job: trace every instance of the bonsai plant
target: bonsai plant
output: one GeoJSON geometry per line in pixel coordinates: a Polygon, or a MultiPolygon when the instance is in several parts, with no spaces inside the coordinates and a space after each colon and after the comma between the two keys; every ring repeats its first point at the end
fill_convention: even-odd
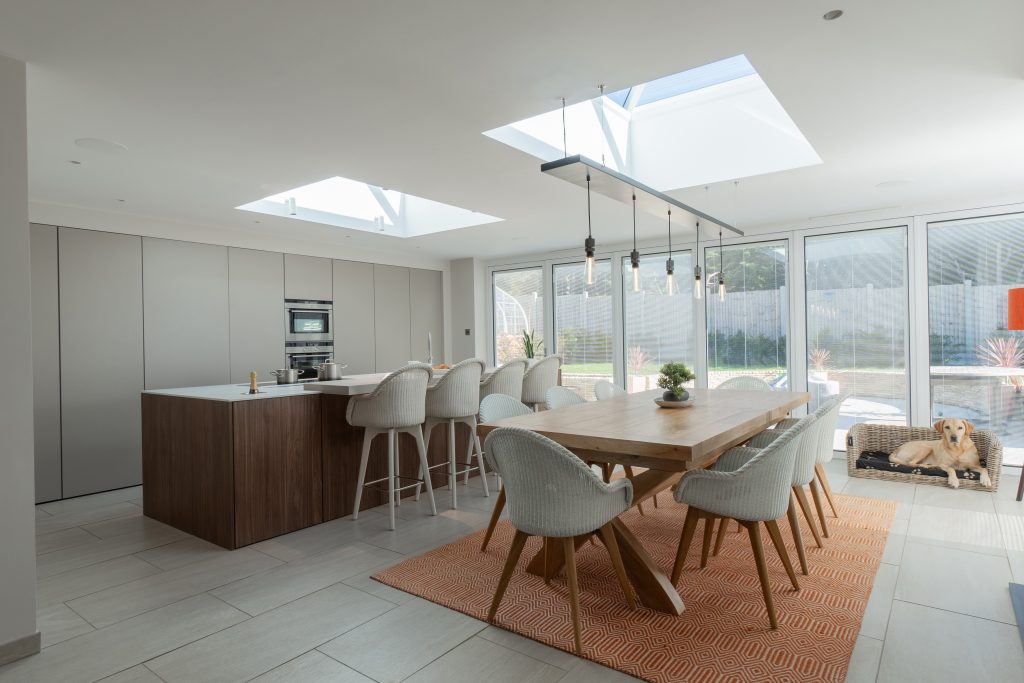
{"type": "Polygon", "coordinates": [[[684,383],[694,379],[694,374],[684,363],[668,362],[661,367],[658,386],[664,390],[663,401],[683,401],[689,399],[689,394],[683,387],[684,383]]]}
{"type": "Polygon", "coordinates": [[[522,333],[522,337],[525,357],[528,359],[534,359],[539,351],[543,343],[542,339],[539,341],[535,339],[535,333],[524,329],[522,333]]]}

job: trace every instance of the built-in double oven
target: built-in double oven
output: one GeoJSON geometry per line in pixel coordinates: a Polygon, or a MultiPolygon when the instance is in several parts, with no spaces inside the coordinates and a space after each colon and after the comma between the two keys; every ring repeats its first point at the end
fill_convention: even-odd
{"type": "Polygon", "coordinates": [[[299,370],[299,380],[317,380],[317,366],[333,358],[334,350],[333,301],[285,300],[285,336],[286,354],[289,368],[299,370]]]}

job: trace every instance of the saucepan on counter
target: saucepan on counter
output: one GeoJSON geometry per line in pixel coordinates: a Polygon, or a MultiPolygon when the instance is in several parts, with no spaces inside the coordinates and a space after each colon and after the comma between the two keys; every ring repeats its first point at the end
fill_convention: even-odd
{"type": "Polygon", "coordinates": [[[318,381],[325,381],[338,380],[342,378],[341,371],[348,365],[334,362],[333,359],[328,359],[327,361],[316,366],[317,370],[317,377],[318,381]]]}
{"type": "Polygon", "coordinates": [[[299,369],[278,369],[268,373],[276,378],[278,384],[290,384],[297,383],[299,378],[299,369]]]}

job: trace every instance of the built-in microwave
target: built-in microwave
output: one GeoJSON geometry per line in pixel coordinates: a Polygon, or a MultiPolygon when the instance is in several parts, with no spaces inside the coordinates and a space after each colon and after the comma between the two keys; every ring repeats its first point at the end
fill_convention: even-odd
{"type": "Polygon", "coordinates": [[[333,319],[333,302],[327,301],[311,301],[285,300],[285,308],[286,342],[301,342],[306,343],[329,342],[334,340],[333,319]]]}

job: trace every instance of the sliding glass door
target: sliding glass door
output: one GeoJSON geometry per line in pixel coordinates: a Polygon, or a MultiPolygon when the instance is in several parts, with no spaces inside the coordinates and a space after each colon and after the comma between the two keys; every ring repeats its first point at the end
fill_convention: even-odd
{"type": "Polygon", "coordinates": [[[862,422],[906,425],[908,413],[907,348],[908,311],[906,227],[898,227],[806,237],[805,245],[808,387],[812,397],[811,410],[830,397],[847,393],[836,429],[836,449],[845,449],[845,434],[851,425],[862,422]]]}
{"type": "Polygon", "coordinates": [[[594,399],[593,385],[600,380],[613,381],[613,337],[615,333],[613,317],[612,274],[611,260],[599,260],[594,263],[594,284],[586,285],[584,263],[555,264],[552,269],[554,301],[554,352],[562,357],[562,384],[572,388],[589,401],[594,399]]]}
{"type": "Polygon", "coordinates": [[[531,332],[541,347],[537,351],[537,355],[543,354],[542,342],[544,335],[543,268],[532,268],[495,272],[492,276],[492,294],[494,357],[499,365],[512,359],[524,357],[524,331],[531,332]]]}
{"type": "Polygon", "coordinates": [[[977,428],[994,431],[1004,445],[1004,464],[1024,465],[1024,332],[1007,330],[1008,289],[1024,287],[1024,213],[991,218],[928,224],[928,280],[931,409],[932,419],[955,417],[969,419],[977,428]]]}
{"type": "MultiPolygon", "coordinates": [[[[788,388],[787,352],[788,310],[787,269],[787,241],[775,241],[724,247],[721,258],[717,247],[705,249],[707,282],[717,283],[717,274],[724,268],[726,291],[725,300],[721,301],[716,287],[708,288],[706,300],[707,320],[708,386],[713,389],[729,378],[745,375],[761,378],[776,388],[788,388]]],[[[690,293],[692,286],[684,286],[683,290],[690,293]]]]}
{"type": "MultiPolygon", "coordinates": [[[[643,391],[657,388],[657,379],[661,365],[668,362],[682,362],[694,369],[694,342],[693,301],[688,288],[670,295],[667,290],[665,265],[667,253],[640,256],[639,291],[634,291],[632,267],[629,257],[622,258],[622,278],[624,333],[624,356],[626,387],[629,392],[643,391]]],[[[693,265],[690,251],[673,252],[676,274],[692,273],[693,265]]]]}

